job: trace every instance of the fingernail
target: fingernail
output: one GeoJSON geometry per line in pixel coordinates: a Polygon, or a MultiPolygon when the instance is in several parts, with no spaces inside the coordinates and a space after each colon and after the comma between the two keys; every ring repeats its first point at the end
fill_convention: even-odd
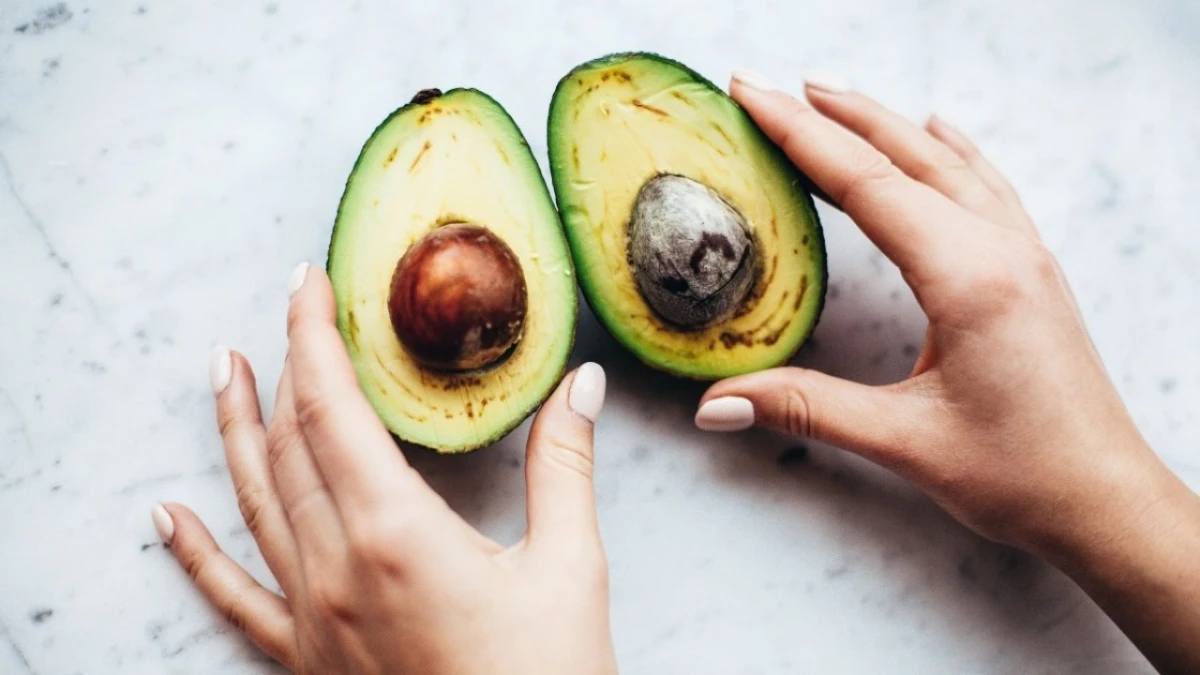
{"type": "Polygon", "coordinates": [[[213,351],[210,358],[209,370],[210,384],[214,395],[220,395],[230,383],[232,374],[232,368],[231,353],[228,347],[218,346],[213,351]]]}
{"type": "Polygon", "coordinates": [[[568,396],[568,404],[570,408],[593,423],[597,421],[604,403],[606,388],[606,375],[602,367],[595,363],[588,362],[582,365],[576,372],[568,396]]]}
{"type": "Polygon", "coordinates": [[[159,504],[152,509],[152,520],[155,528],[160,538],[164,543],[169,545],[173,538],[175,527],[171,516],[163,506],[159,504]]]}
{"type": "Polygon", "coordinates": [[[751,70],[743,69],[733,70],[732,77],[738,82],[752,88],[762,91],[773,91],[778,88],[767,78],[761,74],[751,70]]]}
{"type": "Polygon", "coordinates": [[[831,73],[824,71],[813,71],[806,74],[805,79],[806,86],[829,93],[836,94],[846,93],[851,89],[848,83],[840,77],[831,73]]]}
{"type": "Polygon", "coordinates": [[[301,262],[294,270],[289,278],[288,289],[289,299],[296,294],[302,286],[307,276],[310,265],[306,262],[301,262]]]}
{"type": "Polygon", "coordinates": [[[695,417],[695,423],[698,428],[705,431],[724,432],[740,431],[751,427],[754,423],[754,411],[752,402],[746,398],[738,397],[721,397],[709,401],[703,404],[698,410],[695,417]]]}

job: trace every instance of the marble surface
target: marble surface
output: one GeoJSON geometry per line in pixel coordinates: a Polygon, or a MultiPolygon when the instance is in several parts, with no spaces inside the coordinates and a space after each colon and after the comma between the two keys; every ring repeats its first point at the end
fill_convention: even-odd
{"type": "MultiPolygon", "coordinates": [[[[905,0],[827,3],[646,1],[493,3],[92,0],[3,0],[0,4],[0,495],[0,671],[6,675],[265,673],[275,670],[209,610],[156,540],[147,513],[158,499],[194,505],[230,552],[264,579],[267,574],[238,516],[213,421],[205,361],[214,343],[232,344],[252,357],[269,400],[284,351],[285,278],[298,260],[322,261],[336,202],[360,144],[383,116],[423,86],[477,85],[506,104],[545,166],[545,113],[556,78],[578,62],[611,51],[648,48],[681,59],[721,83],[733,67],[750,66],[793,88],[807,68],[833,69],[914,119],[937,110],[973,134],[1019,187],[1072,281],[1115,381],[1157,451],[1194,487],[1200,487],[1200,354],[1200,242],[1195,215],[1200,206],[1200,6],[1191,0],[962,2],[905,0]]],[[[689,424],[700,389],[639,368],[584,314],[575,359],[597,359],[610,370],[611,402],[598,430],[598,500],[612,568],[615,636],[624,673],[1139,673],[1151,670],[1108,620],[1064,577],[1042,562],[973,537],[908,486],[857,459],[812,443],[803,459],[796,443],[770,434],[704,435],[689,424]]],[[[797,362],[858,380],[883,383],[903,376],[913,360],[923,323],[898,275],[843,216],[825,209],[832,273],[831,299],[816,337],[797,362]]],[[[492,449],[464,458],[417,461],[456,508],[491,535],[512,542],[523,529],[522,428],[492,449]]]]}

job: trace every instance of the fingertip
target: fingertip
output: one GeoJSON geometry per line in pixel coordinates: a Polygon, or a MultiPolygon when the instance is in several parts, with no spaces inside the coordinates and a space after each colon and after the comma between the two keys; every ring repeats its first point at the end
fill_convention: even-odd
{"type": "Polygon", "coordinates": [[[598,419],[605,401],[607,381],[605,370],[598,364],[593,362],[588,362],[579,367],[573,374],[569,387],[567,401],[569,408],[589,422],[594,424],[598,419]]]}
{"type": "Polygon", "coordinates": [[[174,538],[175,530],[175,526],[173,518],[163,504],[156,504],[151,511],[151,515],[152,523],[161,541],[166,545],[170,546],[174,538]]]}

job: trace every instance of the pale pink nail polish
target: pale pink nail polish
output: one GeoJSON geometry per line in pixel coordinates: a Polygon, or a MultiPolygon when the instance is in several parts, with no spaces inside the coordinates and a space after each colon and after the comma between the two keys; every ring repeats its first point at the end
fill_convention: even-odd
{"type": "Polygon", "coordinates": [[[219,346],[214,349],[210,358],[209,370],[210,384],[214,395],[220,395],[229,385],[232,375],[232,364],[231,353],[228,347],[219,346]]]}
{"type": "Polygon", "coordinates": [[[160,538],[164,543],[169,545],[173,539],[175,528],[173,521],[168,511],[160,504],[152,508],[152,522],[160,538]]]}
{"type": "Polygon", "coordinates": [[[288,292],[289,298],[295,295],[300,289],[305,282],[310,265],[306,262],[302,262],[294,269],[289,279],[288,288],[288,292]]]}
{"type": "Polygon", "coordinates": [[[839,76],[825,71],[813,71],[805,74],[805,83],[808,87],[829,93],[836,94],[840,94],[848,92],[851,88],[847,82],[839,76]]]}
{"type": "Polygon", "coordinates": [[[588,362],[582,365],[576,372],[568,396],[568,404],[570,408],[593,423],[597,421],[604,402],[606,390],[606,375],[602,367],[595,363],[588,362]]]}
{"type": "Polygon", "coordinates": [[[734,70],[732,74],[733,79],[744,85],[760,91],[773,91],[778,88],[767,78],[761,74],[751,70],[743,69],[734,70]]]}
{"type": "Polygon", "coordinates": [[[755,417],[753,405],[750,400],[740,397],[721,397],[706,402],[698,410],[695,417],[695,423],[698,428],[705,431],[722,432],[740,431],[753,426],[755,417]]]}

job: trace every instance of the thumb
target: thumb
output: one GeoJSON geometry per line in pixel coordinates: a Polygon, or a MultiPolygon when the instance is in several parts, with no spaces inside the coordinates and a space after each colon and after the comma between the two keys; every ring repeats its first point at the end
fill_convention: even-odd
{"type": "Polygon", "coordinates": [[[564,537],[583,534],[588,537],[597,537],[598,529],[593,484],[593,427],[603,405],[606,386],[605,371],[596,363],[586,363],[565,378],[556,391],[541,408],[532,426],[527,447],[526,471],[529,538],[531,545],[540,540],[560,540],[564,537]]]}
{"type": "Polygon", "coordinates": [[[908,445],[913,416],[907,409],[912,406],[907,396],[890,387],[876,387],[852,382],[810,370],[795,368],[778,368],[721,381],[709,389],[703,397],[695,418],[696,426],[705,431],[737,431],[754,425],[790,434],[827,442],[884,464],[893,452],[908,445]]]}

